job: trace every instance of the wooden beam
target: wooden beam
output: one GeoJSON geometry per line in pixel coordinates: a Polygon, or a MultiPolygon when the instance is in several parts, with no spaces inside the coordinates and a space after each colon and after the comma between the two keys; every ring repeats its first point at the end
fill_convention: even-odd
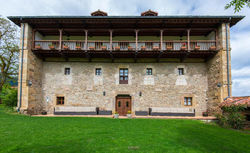
{"type": "Polygon", "coordinates": [[[188,47],[188,51],[189,53],[191,49],[190,46],[190,29],[187,29],[187,37],[188,45],[187,43],[188,47]]]}
{"type": "Polygon", "coordinates": [[[35,48],[35,38],[36,30],[34,28],[32,31],[32,48],[35,48]]]}
{"type": "Polygon", "coordinates": [[[216,48],[218,51],[219,48],[219,41],[218,34],[218,30],[216,28],[215,33],[216,48]]]}
{"type": "Polygon", "coordinates": [[[160,62],[160,59],[163,53],[163,51],[161,50],[157,58],[157,62],[160,62]]]}
{"type": "Polygon", "coordinates": [[[137,63],[137,57],[138,51],[137,50],[135,51],[134,62],[137,63]]]}
{"type": "MultiPolygon", "coordinates": [[[[144,31],[148,31],[152,30],[157,31],[161,30],[168,31],[182,31],[188,29],[186,28],[142,28],[137,30],[144,31]]],[[[46,31],[44,30],[51,31],[56,31],[59,29],[57,28],[37,28],[37,31],[46,31]]],[[[192,28],[192,31],[196,31],[196,30],[200,31],[202,30],[206,30],[211,31],[216,29],[214,28],[192,28]]],[[[101,29],[97,27],[98,28],[89,28],[85,30],[93,31],[91,30],[96,31],[107,31],[111,28],[105,29],[101,29]]],[[[83,29],[77,28],[64,28],[64,30],[71,31],[83,31],[83,29]]],[[[115,31],[123,30],[134,31],[134,29],[132,28],[114,28],[111,30],[117,30],[115,31]]]]}
{"type": "Polygon", "coordinates": [[[62,48],[62,29],[59,29],[59,50],[63,49],[62,48]]]}
{"type": "Polygon", "coordinates": [[[135,30],[136,40],[135,38],[136,47],[135,49],[137,52],[138,48],[138,34],[139,30],[135,30]]]}
{"type": "Polygon", "coordinates": [[[164,30],[160,30],[160,49],[163,50],[163,34],[164,30]]]}
{"type": "Polygon", "coordinates": [[[113,31],[113,30],[109,30],[110,34],[110,50],[111,52],[113,47],[112,46],[113,31]]]}
{"type": "Polygon", "coordinates": [[[87,44],[88,44],[87,40],[88,42],[88,30],[85,30],[85,39],[84,48],[86,52],[88,49],[87,44]]]}

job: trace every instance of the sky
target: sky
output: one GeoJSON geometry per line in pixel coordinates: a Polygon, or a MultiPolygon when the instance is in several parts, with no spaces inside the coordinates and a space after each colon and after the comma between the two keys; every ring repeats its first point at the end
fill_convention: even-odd
{"type": "Polygon", "coordinates": [[[90,13],[99,9],[108,13],[108,15],[140,15],[140,13],[149,9],[156,11],[161,15],[242,15],[247,16],[237,24],[231,28],[231,34],[230,34],[232,53],[231,52],[232,60],[232,76],[233,90],[232,92],[233,96],[250,96],[250,22],[250,8],[245,7],[240,13],[234,13],[233,9],[224,10],[224,6],[231,0],[0,0],[1,8],[0,13],[3,17],[10,16],[30,16],[43,15],[41,16],[52,15],[90,15],[90,13]]]}

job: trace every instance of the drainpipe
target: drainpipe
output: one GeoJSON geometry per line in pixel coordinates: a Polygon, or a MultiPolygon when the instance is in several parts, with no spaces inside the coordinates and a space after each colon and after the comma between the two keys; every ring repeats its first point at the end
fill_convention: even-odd
{"type": "Polygon", "coordinates": [[[229,51],[228,36],[228,26],[231,20],[231,16],[229,19],[229,21],[226,25],[226,46],[227,60],[227,79],[228,93],[228,97],[226,98],[231,97],[230,88],[229,72],[229,51]]]}
{"type": "MultiPolygon", "coordinates": [[[[24,44],[24,37],[25,33],[24,35],[25,29],[25,25],[26,24],[22,23],[23,24],[22,39],[21,54],[21,68],[20,72],[21,70],[20,75],[20,87],[19,91],[20,89],[19,101],[19,105],[17,111],[18,112],[20,112],[20,109],[22,101],[22,83],[23,69],[23,58],[24,44]]],[[[22,17],[20,20],[22,21],[22,17]]]]}

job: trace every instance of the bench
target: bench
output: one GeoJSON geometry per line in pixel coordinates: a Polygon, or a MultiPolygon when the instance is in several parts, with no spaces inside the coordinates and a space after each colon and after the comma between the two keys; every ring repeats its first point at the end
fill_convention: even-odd
{"type": "Polygon", "coordinates": [[[57,115],[97,115],[97,111],[96,107],[91,107],[75,106],[56,106],[54,109],[54,114],[57,115]]]}
{"type": "Polygon", "coordinates": [[[155,116],[195,116],[195,109],[193,108],[176,108],[160,107],[151,107],[149,110],[150,115],[155,116]]]}

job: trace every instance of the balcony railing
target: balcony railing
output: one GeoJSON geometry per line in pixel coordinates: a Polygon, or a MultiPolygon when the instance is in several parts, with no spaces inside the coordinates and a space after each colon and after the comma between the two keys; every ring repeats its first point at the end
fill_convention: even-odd
{"type": "Polygon", "coordinates": [[[146,51],[153,51],[158,50],[171,51],[192,50],[199,50],[203,51],[210,50],[215,50],[219,47],[218,46],[217,42],[214,40],[191,40],[188,44],[188,41],[184,40],[180,41],[176,40],[165,41],[159,42],[161,41],[138,41],[137,43],[134,41],[112,41],[112,45],[109,41],[87,41],[87,44],[85,41],[75,40],[63,40],[61,43],[61,47],[60,45],[60,41],[58,40],[36,40],[33,45],[35,50],[89,50],[97,50],[95,51],[104,50],[129,51],[137,50],[146,51]]]}

